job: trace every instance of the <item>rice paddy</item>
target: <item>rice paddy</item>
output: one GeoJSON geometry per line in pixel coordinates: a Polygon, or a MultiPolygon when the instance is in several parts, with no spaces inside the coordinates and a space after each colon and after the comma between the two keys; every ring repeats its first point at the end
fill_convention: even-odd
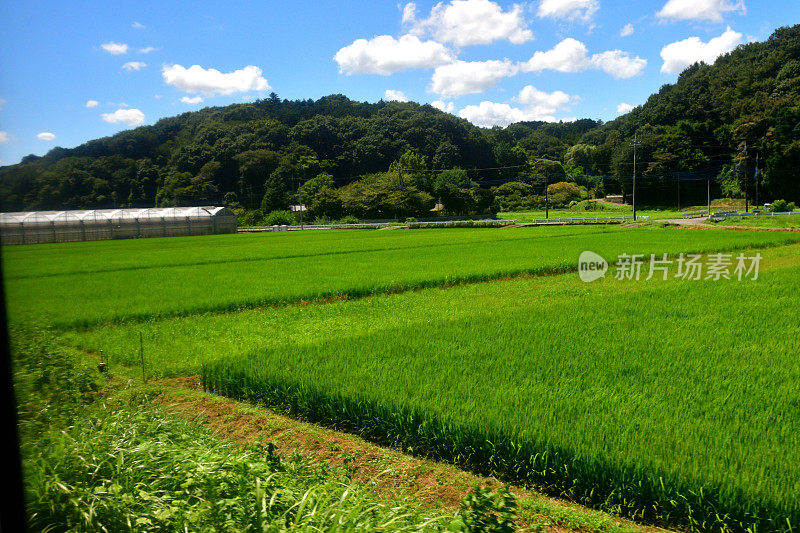
{"type": "Polygon", "coordinates": [[[796,387],[800,374],[800,327],[796,312],[800,257],[800,234],[663,228],[571,227],[500,230],[474,229],[376,232],[334,231],[4,248],[4,268],[13,321],[37,320],[57,327],[61,341],[91,353],[102,349],[114,365],[138,366],[140,334],[148,372],[156,377],[202,373],[204,386],[216,392],[261,403],[390,444],[645,521],[700,530],[741,529],[788,531],[800,522],[800,393],[796,387]],[[581,282],[576,272],[578,255],[588,249],[611,260],[624,253],[671,254],[743,250],[763,255],[759,280],[618,280],[610,275],[591,284],[581,282]]]}

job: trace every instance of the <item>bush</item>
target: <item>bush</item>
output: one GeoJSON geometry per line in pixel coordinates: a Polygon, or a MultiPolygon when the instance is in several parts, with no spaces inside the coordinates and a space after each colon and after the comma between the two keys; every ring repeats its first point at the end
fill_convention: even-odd
{"type": "Polygon", "coordinates": [[[508,533],[516,531],[515,521],[517,505],[516,500],[507,487],[499,489],[496,493],[487,487],[475,486],[474,491],[462,499],[459,517],[454,520],[449,527],[449,531],[508,533]]]}
{"type": "Polygon", "coordinates": [[[581,188],[575,184],[570,182],[559,182],[547,186],[550,204],[553,207],[563,207],[568,205],[573,201],[579,202],[582,199],[581,188]]]}
{"type": "Polygon", "coordinates": [[[778,213],[785,212],[791,212],[797,209],[796,203],[792,202],[787,202],[782,199],[773,201],[770,205],[769,211],[778,213]]]}
{"type": "Polygon", "coordinates": [[[264,216],[261,210],[256,209],[252,210],[237,212],[237,217],[240,225],[245,226],[254,226],[262,224],[264,220],[264,216]]]}
{"type": "Polygon", "coordinates": [[[574,202],[570,204],[570,210],[575,211],[603,211],[607,209],[607,207],[601,203],[585,200],[580,202],[574,202]]]}
{"type": "Polygon", "coordinates": [[[337,222],[340,224],[356,224],[360,223],[360,220],[356,217],[352,215],[348,215],[343,217],[337,222]]]}
{"type": "Polygon", "coordinates": [[[266,217],[264,221],[266,225],[270,226],[275,225],[291,225],[295,224],[295,218],[292,212],[285,210],[276,210],[270,212],[266,217]]]}

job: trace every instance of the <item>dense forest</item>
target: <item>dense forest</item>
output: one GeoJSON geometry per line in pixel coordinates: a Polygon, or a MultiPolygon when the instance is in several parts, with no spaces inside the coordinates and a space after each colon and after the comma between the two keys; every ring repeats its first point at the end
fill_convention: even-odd
{"type": "Polygon", "coordinates": [[[525,122],[485,130],[427,105],[396,102],[360,103],[339,94],[306,101],[281,100],[276,94],[254,102],[189,112],[69,149],[56,147],[42,157],[27,155],[19,164],[0,168],[0,211],[226,203],[252,219],[299,202],[308,205],[311,217],[338,218],[349,214],[363,219],[425,215],[438,202],[446,213],[484,213],[503,208],[536,207],[547,185],[563,201],[629,191],[633,167],[634,134],[644,203],[657,204],[664,199],[663,189],[699,181],[713,180],[716,194],[739,197],[759,187],[763,199],[800,200],[800,25],[779,29],[765,42],[747,44],[717,59],[713,65],[695,64],[684,71],[675,84],[665,85],[643,105],[609,123],[587,119],[566,123],[525,122]]]}

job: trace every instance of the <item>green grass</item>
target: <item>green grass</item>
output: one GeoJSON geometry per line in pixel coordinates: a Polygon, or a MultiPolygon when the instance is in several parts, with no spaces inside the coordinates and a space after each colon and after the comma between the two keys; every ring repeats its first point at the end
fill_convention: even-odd
{"type": "Polygon", "coordinates": [[[104,350],[114,368],[139,365],[139,334],[143,338],[147,373],[154,377],[203,372],[206,386],[233,396],[252,399],[383,442],[521,482],[598,507],[649,521],[703,530],[734,529],[786,530],[800,522],[797,495],[800,491],[800,396],[795,385],[800,375],[796,295],[799,274],[797,233],[609,227],[605,226],[372,232],[335,231],[80,243],[3,248],[5,281],[12,323],[42,322],[55,326],[62,342],[87,351],[104,350]],[[612,261],[621,253],[670,254],[755,248],[764,255],[762,278],[755,282],[621,282],[608,278],[592,284],[581,284],[575,272],[579,252],[592,249],[612,261]]]}
{"type": "Polygon", "coordinates": [[[348,428],[380,441],[402,445],[507,479],[531,482],[590,504],[651,520],[703,529],[724,527],[781,530],[800,522],[796,495],[800,489],[800,399],[795,384],[800,377],[797,340],[800,328],[792,311],[800,265],[763,273],[759,282],[676,282],[626,283],[609,280],[585,287],[572,276],[514,281],[451,289],[431,312],[420,308],[429,293],[387,297],[384,327],[329,336],[322,333],[299,344],[276,345],[271,341],[245,355],[219,358],[205,365],[205,386],[231,396],[262,401],[326,423],[348,428]]]}
{"type": "Polygon", "coordinates": [[[20,408],[20,427],[28,523],[30,531],[231,531],[440,531],[447,528],[457,515],[439,510],[424,510],[413,500],[379,501],[367,486],[351,481],[344,468],[327,468],[299,455],[280,457],[269,443],[243,450],[218,440],[201,422],[181,419],[153,406],[158,387],[136,387],[113,391],[113,384],[93,373],[72,353],[57,347],[48,333],[14,328],[15,379],[20,408]],[[98,379],[111,390],[99,391],[98,379]]]}
{"type": "Polygon", "coordinates": [[[762,250],[764,271],[758,281],[679,281],[621,282],[611,279],[584,285],[575,273],[379,296],[365,299],[168,319],[64,333],[65,341],[88,350],[104,349],[114,364],[138,365],[138,334],[143,333],[148,368],[155,374],[172,375],[196,372],[205,361],[207,385],[234,396],[264,401],[316,420],[357,431],[378,441],[399,444],[481,471],[536,484],[557,494],[632,516],[704,529],[756,524],[771,531],[800,518],[795,496],[800,487],[799,396],[793,384],[800,376],[795,356],[800,328],[790,310],[796,298],[798,246],[762,250]]]}
{"type": "Polygon", "coordinates": [[[789,215],[778,215],[772,216],[768,215],[764,215],[748,217],[727,217],[713,220],[712,222],[721,226],[763,227],[772,228],[800,228],[800,213],[789,215]]]}
{"type": "Polygon", "coordinates": [[[333,231],[216,236],[207,238],[159,239],[7,247],[3,250],[9,317],[12,322],[42,320],[62,328],[89,327],[106,322],[142,321],[153,317],[182,316],[211,311],[225,311],[306,300],[344,296],[350,297],[504,277],[523,273],[542,274],[575,270],[579,254],[587,248],[612,258],[621,253],[671,253],[735,249],[751,246],[768,246],[800,241],[800,234],[743,234],[721,231],[686,232],[678,230],[666,231],[653,228],[629,229],[613,227],[557,227],[553,228],[428,230],[422,231],[365,232],[333,231]]]}
{"type": "MultiPolygon", "coordinates": [[[[632,216],[632,207],[628,205],[621,205],[604,203],[602,209],[594,211],[584,211],[565,209],[549,209],[549,218],[584,218],[632,216]]],[[[637,216],[647,216],[653,219],[680,218],[682,213],[699,209],[695,207],[688,207],[680,211],[672,209],[655,209],[649,208],[637,209],[637,216]]],[[[523,211],[505,211],[498,213],[497,218],[515,220],[521,223],[528,222],[535,219],[544,219],[546,214],[544,210],[527,210],[523,211]]]]}

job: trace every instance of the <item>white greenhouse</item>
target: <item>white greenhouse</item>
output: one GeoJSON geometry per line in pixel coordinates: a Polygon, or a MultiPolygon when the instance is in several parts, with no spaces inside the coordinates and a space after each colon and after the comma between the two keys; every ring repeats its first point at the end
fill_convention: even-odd
{"type": "Polygon", "coordinates": [[[177,207],[173,208],[153,208],[22,212],[0,213],[0,242],[4,245],[135,238],[180,236],[237,233],[237,220],[235,214],[225,207],[177,207]]]}

